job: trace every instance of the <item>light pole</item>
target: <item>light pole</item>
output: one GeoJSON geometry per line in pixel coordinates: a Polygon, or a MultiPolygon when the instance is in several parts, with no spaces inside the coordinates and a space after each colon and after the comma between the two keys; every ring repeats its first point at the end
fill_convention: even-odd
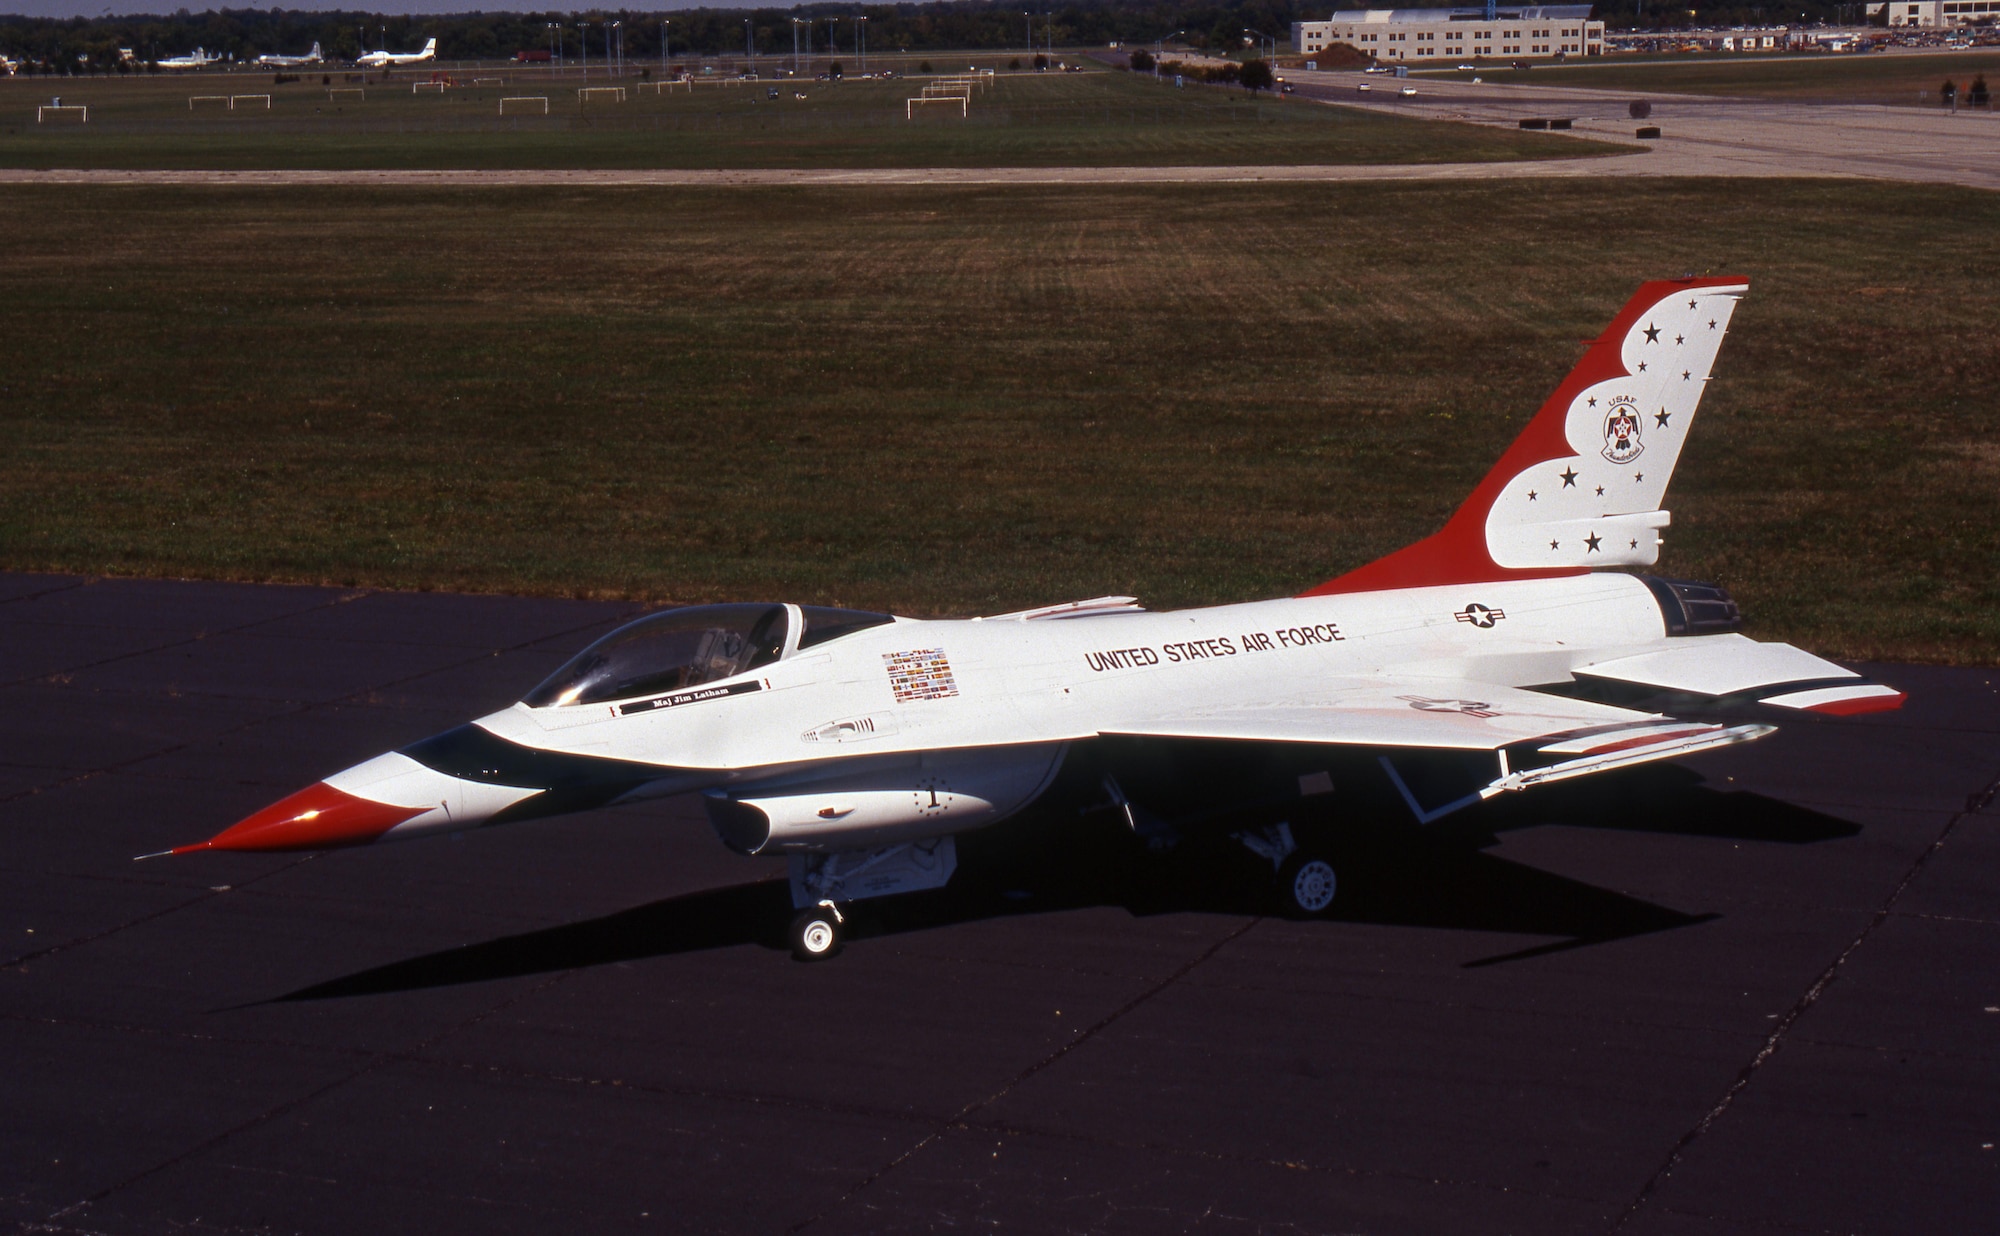
{"type": "Polygon", "coordinates": [[[1275,37],[1249,28],[1244,28],[1243,33],[1251,35],[1255,38],[1262,40],[1266,50],[1265,58],[1267,62],[1275,55],[1275,37]]]}
{"type": "Polygon", "coordinates": [[[1023,14],[1027,39],[1026,40],[1026,49],[1032,57],[1033,52],[1032,37],[1032,14],[1024,11],[1023,14]]]}
{"type": "Polygon", "coordinates": [[[746,46],[747,72],[754,76],[755,72],[753,34],[751,20],[747,18],[744,21],[746,37],[746,46]]]}
{"type": "Polygon", "coordinates": [[[587,59],[587,23],[579,22],[580,73],[583,79],[587,81],[588,74],[587,59]]]}
{"type": "Polygon", "coordinates": [[[1155,40],[1154,72],[1157,78],[1161,71],[1159,65],[1163,50],[1164,41],[1184,34],[1186,30],[1177,30],[1155,40]]]}
{"type": "Polygon", "coordinates": [[[861,74],[866,77],[865,44],[865,34],[867,18],[864,14],[855,18],[856,38],[856,56],[861,74]]]}
{"type": "Polygon", "coordinates": [[[836,36],[836,28],[837,18],[829,18],[828,19],[829,27],[829,57],[837,56],[838,52],[836,36]]]}
{"type": "Polygon", "coordinates": [[[790,17],[794,56],[793,70],[794,78],[798,75],[800,67],[799,25],[803,19],[790,17]]]}
{"type": "Polygon", "coordinates": [[[663,19],[661,23],[662,29],[661,71],[663,80],[667,75],[669,62],[669,33],[668,28],[671,23],[667,20],[663,19]]]}

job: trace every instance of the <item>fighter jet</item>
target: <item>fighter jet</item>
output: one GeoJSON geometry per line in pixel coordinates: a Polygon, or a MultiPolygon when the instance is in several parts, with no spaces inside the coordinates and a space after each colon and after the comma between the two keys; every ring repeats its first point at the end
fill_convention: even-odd
{"type": "Polygon", "coordinates": [[[366,67],[378,67],[400,65],[432,60],[436,58],[436,38],[428,39],[422,50],[416,53],[393,53],[383,50],[365,53],[355,61],[357,66],[366,67]]]}
{"type": "Polygon", "coordinates": [[[279,54],[267,54],[258,56],[254,62],[259,66],[279,68],[294,68],[322,62],[323,58],[320,44],[315,40],[308,53],[302,56],[291,56],[279,54]]]}
{"type": "Polygon", "coordinates": [[[1439,533],[1291,597],[1156,613],[1121,595],[967,620],[926,620],[810,605],[749,603],[672,608],[642,617],[594,642],[508,708],[334,774],[201,842],[170,851],[318,849],[415,838],[667,795],[699,794],[721,842],[740,853],[790,858],[793,952],[810,961],[837,951],[850,902],[945,885],[957,864],[953,836],[1018,814],[1062,783],[1155,846],[1213,828],[1271,866],[1277,898],[1294,914],[1325,913],[1337,900],[1336,837],[1349,804],[1389,803],[1413,829],[1500,795],[1760,739],[1787,713],[1855,714],[1900,707],[1904,694],[1792,646],[1747,639],[1735,601],[1718,585],[1651,576],[1670,517],[1661,504],[1745,279],[1693,278],[1644,284],[1439,533]]]}
{"type": "Polygon", "coordinates": [[[207,55],[203,48],[197,47],[190,55],[170,57],[156,62],[158,68],[169,71],[199,70],[218,62],[223,58],[220,54],[207,55]]]}

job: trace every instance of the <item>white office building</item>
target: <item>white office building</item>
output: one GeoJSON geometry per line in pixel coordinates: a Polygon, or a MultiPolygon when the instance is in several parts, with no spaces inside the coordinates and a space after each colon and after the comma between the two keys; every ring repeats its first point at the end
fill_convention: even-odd
{"type": "Polygon", "coordinates": [[[1893,27],[1937,28],[2000,21],[2000,0],[1889,0],[1888,24],[1893,27]]]}
{"type": "Polygon", "coordinates": [[[1605,23],[1589,19],[1590,4],[1501,8],[1446,8],[1337,11],[1326,21],[1293,23],[1293,52],[1307,56],[1344,42],[1380,61],[1467,60],[1479,57],[1518,59],[1551,59],[1603,55],[1605,23]]]}

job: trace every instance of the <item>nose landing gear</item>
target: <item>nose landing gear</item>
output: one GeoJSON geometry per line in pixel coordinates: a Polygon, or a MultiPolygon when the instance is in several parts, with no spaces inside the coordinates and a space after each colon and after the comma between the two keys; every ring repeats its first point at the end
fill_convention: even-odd
{"type": "Polygon", "coordinates": [[[841,950],[844,919],[832,900],[823,900],[800,911],[793,919],[788,934],[791,951],[798,961],[818,961],[832,957],[841,950]]]}

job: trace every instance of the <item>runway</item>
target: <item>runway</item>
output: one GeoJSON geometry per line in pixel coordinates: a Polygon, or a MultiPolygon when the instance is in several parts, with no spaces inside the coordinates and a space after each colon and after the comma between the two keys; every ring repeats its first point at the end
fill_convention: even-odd
{"type": "Polygon", "coordinates": [[[2000,672],[1886,665],[1870,672],[1911,694],[1898,715],[1791,723],[1764,743],[1502,804],[1344,877],[1353,894],[1332,922],[1279,921],[1238,889],[1129,883],[1094,835],[979,835],[951,889],[886,910],[832,963],[799,965],[771,938],[783,867],[724,852],[698,810],[680,801],[323,856],[206,854],[134,864],[131,856],[198,839],[324,774],[506,704],[633,605],[319,588],[0,574],[0,930],[4,935],[0,1217],[24,1232],[628,1232],[1947,1233],[1990,1229],[2000,1197],[2000,672]]]}

